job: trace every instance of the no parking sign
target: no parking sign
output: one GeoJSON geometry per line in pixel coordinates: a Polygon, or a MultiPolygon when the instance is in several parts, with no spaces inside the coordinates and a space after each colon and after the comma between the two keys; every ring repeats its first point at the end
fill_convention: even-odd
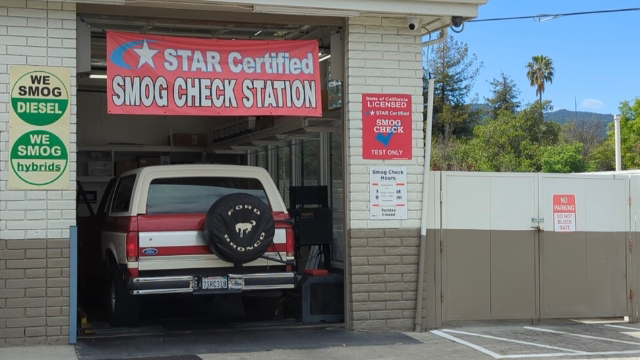
{"type": "Polygon", "coordinates": [[[576,232],[576,202],[575,195],[554,195],[553,200],[553,209],[554,231],[557,232],[576,232]]]}

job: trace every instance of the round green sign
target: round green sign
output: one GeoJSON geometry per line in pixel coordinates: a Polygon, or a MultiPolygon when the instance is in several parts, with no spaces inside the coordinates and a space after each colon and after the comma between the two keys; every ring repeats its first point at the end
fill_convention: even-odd
{"type": "Polygon", "coordinates": [[[10,155],[12,169],[17,176],[23,181],[31,185],[41,186],[49,184],[60,178],[67,168],[69,156],[64,142],[56,135],[47,131],[41,130],[37,130],[26,133],[18,138],[13,145],[10,155]]]}
{"type": "Polygon", "coordinates": [[[11,105],[14,112],[18,117],[27,123],[36,126],[44,126],[52,124],[59,120],[68,110],[70,103],[70,98],[69,93],[62,80],[52,73],[38,70],[26,73],[15,82],[11,90],[11,105]]]}

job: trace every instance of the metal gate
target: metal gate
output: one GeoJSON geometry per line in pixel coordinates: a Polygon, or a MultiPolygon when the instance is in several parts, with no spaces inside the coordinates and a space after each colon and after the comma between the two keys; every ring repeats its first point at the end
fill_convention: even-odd
{"type": "Polygon", "coordinates": [[[541,318],[594,317],[621,316],[630,314],[630,304],[627,300],[631,284],[629,266],[629,183],[627,179],[600,176],[596,177],[548,175],[540,175],[540,193],[541,199],[540,216],[545,219],[544,231],[540,231],[540,272],[541,318]],[[553,196],[557,194],[575,195],[575,232],[563,232],[555,231],[556,224],[548,220],[554,220],[553,196]]]}
{"type": "Polygon", "coordinates": [[[441,230],[442,321],[464,320],[613,316],[626,315],[630,312],[627,293],[630,288],[628,261],[629,210],[627,198],[629,193],[628,180],[597,176],[533,174],[511,174],[442,172],[441,177],[441,230]],[[554,231],[554,195],[571,194],[576,198],[575,213],[566,216],[570,232],[554,231]]]}

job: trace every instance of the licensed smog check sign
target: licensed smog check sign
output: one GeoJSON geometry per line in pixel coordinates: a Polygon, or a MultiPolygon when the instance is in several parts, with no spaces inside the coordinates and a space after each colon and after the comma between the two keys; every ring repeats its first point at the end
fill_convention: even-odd
{"type": "Polygon", "coordinates": [[[407,94],[362,94],[363,140],[363,159],[384,159],[407,160],[412,159],[412,106],[411,96],[407,94]]]}
{"type": "Polygon", "coordinates": [[[18,66],[12,66],[10,70],[9,159],[9,189],[55,189],[64,190],[69,189],[69,151],[71,99],[70,94],[71,85],[70,70],[65,68],[18,66]]]}
{"type": "Polygon", "coordinates": [[[553,209],[554,231],[557,232],[576,232],[576,200],[575,195],[553,195],[553,209]]]}
{"type": "Polygon", "coordinates": [[[380,219],[399,220],[407,219],[407,184],[406,167],[396,167],[389,166],[385,167],[370,167],[370,219],[380,219]]]}

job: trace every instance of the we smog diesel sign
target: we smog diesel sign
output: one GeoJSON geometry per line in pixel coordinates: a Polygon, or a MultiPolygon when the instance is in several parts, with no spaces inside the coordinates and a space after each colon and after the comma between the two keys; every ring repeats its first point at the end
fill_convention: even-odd
{"type": "Polygon", "coordinates": [[[12,66],[10,70],[10,121],[9,125],[10,155],[9,189],[69,189],[69,142],[71,102],[70,91],[70,70],[63,68],[12,66]]]}
{"type": "Polygon", "coordinates": [[[68,88],[60,78],[54,74],[47,71],[37,70],[28,72],[18,78],[11,88],[11,105],[14,112],[20,119],[29,124],[37,126],[44,126],[53,124],[63,117],[70,105],[70,98],[68,88]]]}

